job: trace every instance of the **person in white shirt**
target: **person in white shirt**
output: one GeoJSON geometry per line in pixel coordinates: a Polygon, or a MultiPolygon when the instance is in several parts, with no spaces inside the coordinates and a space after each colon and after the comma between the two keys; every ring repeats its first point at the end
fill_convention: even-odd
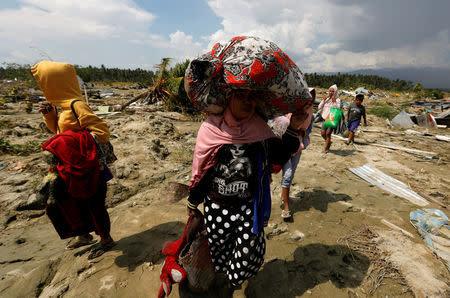
{"type": "MultiPolygon", "coordinates": [[[[328,97],[324,98],[320,103],[318,107],[319,110],[323,110],[322,111],[321,115],[324,121],[325,120],[330,112],[331,108],[339,108],[340,110],[341,102],[338,96],[338,90],[335,84],[329,88],[328,97]]],[[[331,140],[331,136],[333,129],[324,127],[324,123],[323,121],[322,126],[321,135],[325,141],[324,152],[328,151],[332,143],[331,140]]]]}

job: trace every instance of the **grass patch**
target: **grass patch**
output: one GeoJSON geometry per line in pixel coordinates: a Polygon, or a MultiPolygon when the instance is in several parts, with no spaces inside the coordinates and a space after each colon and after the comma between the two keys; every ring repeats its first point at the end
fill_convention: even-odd
{"type": "Polygon", "coordinates": [[[172,150],[171,154],[171,158],[179,162],[184,164],[191,163],[193,159],[194,148],[191,146],[189,146],[193,148],[187,148],[186,146],[178,145],[172,150]]]}
{"type": "Polygon", "coordinates": [[[367,106],[367,113],[370,114],[374,115],[381,118],[392,120],[401,110],[406,109],[409,105],[410,104],[406,102],[399,104],[401,105],[394,105],[391,103],[378,102],[371,106],[367,106]]]}
{"type": "Polygon", "coordinates": [[[390,120],[392,120],[395,116],[397,113],[397,111],[391,107],[387,106],[376,106],[378,107],[373,107],[368,109],[367,113],[370,114],[374,115],[381,118],[387,118],[390,120]]]}
{"type": "Polygon", "coordinates": [[[7,154],[21,156],[27,156],[33,153],[37,153],[41,151],[41,144],[35,141],[30,141],[23,145],[13,144],[10,143],[7,139],[1,138],[0,139],[0,152],[4,154],[7,154]]]}
{"type": "Polygon", "coordinates": [[[12,124],[10,120],[8,120],[0,119],[0,129],[11,128],[12,126],[12,124]]]}

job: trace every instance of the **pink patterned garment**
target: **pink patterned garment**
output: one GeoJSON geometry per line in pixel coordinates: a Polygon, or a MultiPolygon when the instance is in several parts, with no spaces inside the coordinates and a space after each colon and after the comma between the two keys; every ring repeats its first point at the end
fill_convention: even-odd
{"type": "Polygon", "coordinates": [[[291,59],[277,46],[273,43],[259,38],[242,36],[243,37],[235,37],[227,43],[217,43],[211,51],[193,60],[186,71],[185,80],[185,88],[189,97],[199,108],[208,112],[218,114],[222,113],[227,104],[227,97],[232,89],[245,89],[259,91],[260,102],[258,110],[271,120],[277,116],[292,112],[300,108],[306,100],[312,100],[306,82],[301,71],[291,59]]]}
{"type": "Polygon", "coordinates": [[[198,132],[194,153],[192,168],[192,175],[190,188],[195,187],[202,178],[208,169],[215,164],[215,157],[218,150],[223,144],[243,144],[261,141],[275,136],[264,120],[256,114],[246,119],[240,120],[235,119],[232,114],[229,107],[224,110],[223,115],[212,115],[203,122],[198,132]]]}

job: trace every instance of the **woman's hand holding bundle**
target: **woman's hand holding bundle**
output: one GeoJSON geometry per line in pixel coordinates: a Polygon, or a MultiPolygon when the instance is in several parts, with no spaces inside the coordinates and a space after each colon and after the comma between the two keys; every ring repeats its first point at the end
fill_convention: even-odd
{"type": "Polygon", "coordinates": [[[298,130],[298,129],[308,117],[308,111],[311,107],[313,102],[309,101],[301,108],[292,114],[290,121],[290,127],[296,130],[298,130]]]}

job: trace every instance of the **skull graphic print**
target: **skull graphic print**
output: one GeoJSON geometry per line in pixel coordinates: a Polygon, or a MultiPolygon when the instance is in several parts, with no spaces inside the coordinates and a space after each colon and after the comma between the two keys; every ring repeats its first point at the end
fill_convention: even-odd
{"type": "Polygon", "coordinates": [[[243,198],[249,198],[251,193],[250,191],[249,182],[252,175],[251,161],[250,161],[248,149],[246,144],[232,144],[228,145],[225,145],[223,157],[227,157],[216,164],[215,169],[214,188],[216,188],[217,193],[223,196],[243,198]]]}

